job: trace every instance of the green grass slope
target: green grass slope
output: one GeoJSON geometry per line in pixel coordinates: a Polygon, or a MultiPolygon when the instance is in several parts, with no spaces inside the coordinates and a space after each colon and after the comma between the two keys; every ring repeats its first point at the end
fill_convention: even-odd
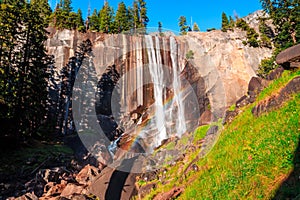
{"type": "Polygon", "coordinates": [[[300,194],[300,182],[299,178],[300,158],[299,147],[298,149],[300,133],[300,94],[295,94],[279,108],[258,117],[253,116],[251,112],[252,108],[261,100],[268,98],[270,95],[275,94],[283,87],[294,77],[300,75],[300,71],[295,72],[285,72],[281,78],[271,83],[261,94],[258,98],[257,102],[244,107],[242,113],[236,117],[232,123],[224,127],[216,144],[210,152],[203,158],[198,161],[199,171],[189,173],[184,180],[179,179],[183,174],[173,173],[174,179],[179,181],[169,184],[164,185],[160,184],[146,199],[150,199],[158,193],[163,192],[167,192],[171,186],[185,186],[185,191],[178,199],[250,199],[271,199],[275,197],[277,199],[293,199],[300,194]]]}

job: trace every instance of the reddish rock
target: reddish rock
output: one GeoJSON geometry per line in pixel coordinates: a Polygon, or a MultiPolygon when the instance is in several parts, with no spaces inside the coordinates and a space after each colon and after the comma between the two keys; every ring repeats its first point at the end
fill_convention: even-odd
{"type": "Polygon", "coordinates": [[[209,125],[212,121],[212,114],[210,110],[205,110],[207,111],[204,111],[200,117],[199,123],[200,127],[202,125],[209,125]]]}
{"type": "Polygon", "coordinates": [[[95,167],[90,165],[86,165],[78,174],[76,177],[76,180],[79,184],[88,185],[91,183],[100,172],[100,170],[99,169],[95,167]]]}
{"type": "Polygon", "coordinates": [[[61,194],[60,196],[65,197],[69,197],[76,194],[82,194],[84,190],[83,186],[81,186],[73,184],[68,184],[64,189],[61,194]]]}
{"type": "Polygon", "coordinates": [[[61,181],[61,184],[56,184],[52,182],[47,183],[44,188],[44,193],[43,197],[47,197],[56,196],[62,193],[62,192],[65,188],[67,184],[67,182],[65,181],[61,181]]]}
{"type": "Polygon", "coordinates": [[[156,195],[153,200],[171,200],[176,198],[180,196],[179,195],[184,191],[184,188],[180,187],[176,187],[174,188],[168,192],[156,195]]]}
{"type": "Polygon", "coordinates": [[[27,193],[19,197],[15,198],[7,198],[10,200],[38,200],[38,197],[33,193],[27,193]]]}

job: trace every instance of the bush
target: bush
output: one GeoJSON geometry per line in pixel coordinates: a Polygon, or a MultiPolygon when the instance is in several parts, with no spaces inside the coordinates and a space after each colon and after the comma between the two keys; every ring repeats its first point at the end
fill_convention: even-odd
{"type": "Polygon", "coordinates": [[[264,59],[262,60],[259,66],[259,68],[257,72],[260,77],[266,78],[266,77],[269,73],[272,70],[278,67],[278,66],[275,62],[275,56],[270,57],[272,58],[264,59]]]}

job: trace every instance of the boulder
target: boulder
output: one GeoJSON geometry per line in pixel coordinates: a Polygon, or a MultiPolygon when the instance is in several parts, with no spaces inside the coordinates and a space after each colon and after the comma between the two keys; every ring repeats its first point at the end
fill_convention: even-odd
{"type": "Polygon", "coordinates": [[[266,79],[269,80],[274,80],[279,78],[279,76],[280,78],[284,70],[284,68],[280,66],[280,67],[277,68],[273,70],[267,75],[266,79]]]}
{"type": "Polygon", "coordinates": [[[276,63],[280,65],[285,65],[285,63],[298,62],[300,61],[300,44],[293,46],[287,49],[286,49],[278,54],[276,58],[276,63]]]}
{"type": "Polygon", "coordinates": [[[76,179],[76,180],[79,184],[88,185],[97,177],[100,172],[100,170],[99,169],[95,167],[90,165],[86,165],[77,175],[75,179],[76,179]]]}
{"type": "Polygon", "coordinates": [[[200,117],[199,122],[200,127],[202,125],[209,125],[212,121],[212,114],[210,110],[205,110],[207,111],[204,111],[200,117]]]}
{"type": "Polygon", "coordinates": [[[89,193],[96,195],[99,199],[120,200],[118,199],[126,200],[130,200],[133,196],[137,194],[137,191],[135,183],[137,174],[128,172],[134,168],[135,160],[138,158],[134,158],[128,159],[124,159],[118,168],[116,169],[109,167],[104,168],[95,180],[91,184],[88,188],[89,193]]]}
{"type": "Polygon", "coordinates": [[[79,195],[84,193],[84,189],[83,186],[74,184],[68,184],[64,189],[61,194],[60,196],[64,197],[68,197],[67,198],[77,194],[79,195]]]}

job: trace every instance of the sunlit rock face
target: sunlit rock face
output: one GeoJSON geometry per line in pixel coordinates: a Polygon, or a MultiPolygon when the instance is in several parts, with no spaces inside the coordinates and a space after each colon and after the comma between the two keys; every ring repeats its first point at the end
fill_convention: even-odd
{"type": "MultiPolygon", "coordinates": [[[[165,37],[153,36],[107,35],[93,32],[83,33],[67,30],[59,31],[49,28],[50,36],[46,43],[48,53],[54,55],[57,71],[61,70],[76,53],[76,48],[84,41],[88,39],[92,45],[92,51],[86,56],[85,61],[78,73],[83,76],[93,74],[95,83],[89,85],[92,89],[84,95],[95,99],[99,79],[105,80],[104,75],[112,66],[118,75],[117,85],[107,89],[105,94],[112,103],[107,103],[102,105],[111,105],[111,109],[106,112],[105,116],[124,124],[125,115],[134,120],[147,132],[138,131],[142,139],[146,133],[148,138],[152,138],[154,145],[149,149],[159,145],[159,142],[171,136],[179,136],[190,129],[195,128],[202,113],[210,110],[213,121],[223,116],[225,109],[246,93],[249,80],[254,76],[262,58],[271,56],[271,50],[267,48],[256,48],[245,46],[242,42],[245,38],[245,32],[237,30],[225,33],[220,31],[202,32],[190,32],[185,36],[175,36],[165,37]],[[192,58],[187,58],[186,54],[191,50],[194,54],[192,58]],[[142,113],[133,113],[138,108],[144,108],[142,113]]],[[[130,129],[131,125],[127,122],[126,126],[130,129]]],[[[93,107],[94,103],[89,102],[90,106],[93,107]]]]}

